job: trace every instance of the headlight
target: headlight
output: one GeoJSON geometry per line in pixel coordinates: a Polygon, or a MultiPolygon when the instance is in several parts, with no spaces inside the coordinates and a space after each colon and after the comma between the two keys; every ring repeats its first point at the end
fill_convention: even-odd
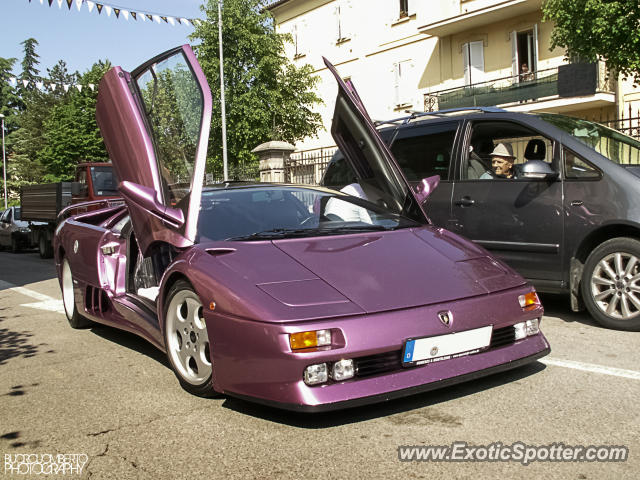
{"type": "Polygon", "coordinates": [[[308,385],[314,385],[326,382],[328,379],[328,369],[326,363],[321,363],[323,364],[318,364],[307,366],[304,372],[304,382],[308,385]]]}
{"type": "Polygon", "coordinates": [[[540,332],[539,325],[539,320],[541,319],[535,318],[537,319],[527,320],[528,321],[518,323],[514,325],[515,335],[515,340],[520,340],[524,338],[538,334],[540,332]]]}
{"type": "Polygon", "coordinates": [[[29,233],[30,231],[31,230],[27,227],[23,227],[19,228],[19,230],[21,233],[29,233]]]}
{"type": "Polygon", "coordinates": [[[338,361],[333,364],[331,376],[334,381],[340,381],[349,379],[354,377],[355,373],[354,363],[352,359],[343,359],[338,361]]]}

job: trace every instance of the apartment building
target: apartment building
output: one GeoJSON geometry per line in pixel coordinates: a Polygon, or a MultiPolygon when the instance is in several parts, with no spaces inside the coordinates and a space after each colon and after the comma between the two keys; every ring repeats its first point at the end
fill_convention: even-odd
{"type": "MultiPolygon", "coordinates": [[[[342,76],[354,82],[372,118],[378,120],[396,118],[412,111],[432,111],[453,108],[492,105],[515,111],[540,111],[561,113],[603,122],[640,117],[640,90],[629,81],[618,80],[609,75],[603,62],[588,64],[566,62],[563,49],[550,49],[550,41],[553,24],[542,21],[541,0],[277,0],[268,5],[279,31],[292,34],[293,43],[288,45],[286,54],[295,64],[311,64],[320,79],[319,93],[328,103],[318,108],[326,128],[330,127],[336,87],[322,60],[323,55],[335,65],[342,76]]],[[[316,138],[308,138],[296,145],[299,152],[333,146],[331,135],[325,130],[316,138]]]]}

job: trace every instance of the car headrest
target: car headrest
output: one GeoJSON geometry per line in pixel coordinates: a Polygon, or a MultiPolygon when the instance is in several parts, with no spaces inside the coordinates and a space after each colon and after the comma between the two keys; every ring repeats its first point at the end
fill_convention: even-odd
{"type": "Polygon", "coordinates": [[[531,139],[527,144],[524,155],[525,159],[530,160],[544,160],[546,157],[546,147],[544,141],[540,139],[531,139]]]}

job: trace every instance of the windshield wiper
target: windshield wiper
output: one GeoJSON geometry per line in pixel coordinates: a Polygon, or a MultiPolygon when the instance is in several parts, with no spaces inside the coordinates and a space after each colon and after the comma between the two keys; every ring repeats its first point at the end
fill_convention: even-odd
{"type": "Polygon", "coordinates": [[[271,239],[291,237],[299,237],[321,235],[333,235],[337,234],[392,230],[396,227],[391,228],[380,225],[355,225],[353,226],[344,226],[332,228],[321,227],[313,228],[301,228],[295,229],[279,228],[261,231],[246,235],[227,238],[226,241],[254,240],[271,239]]]}

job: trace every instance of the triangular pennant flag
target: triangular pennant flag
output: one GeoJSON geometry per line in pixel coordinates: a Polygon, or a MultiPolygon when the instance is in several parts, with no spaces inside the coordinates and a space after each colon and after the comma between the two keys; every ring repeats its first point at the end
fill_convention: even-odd
{"type": "Polygon", "coordinates": [[[40,4],[42,5],[43,4],[43,0],[40,0],[40,4]]]}
{"type": "Polygon", "coordinates": [[[81,7],[83,3],[83,0],[75,0],[76,6],[78,11],[81,11],[81,7]]]}
{"type": "Polygon", "coordinates": [[[81,92],[82,90],[82,85],[78,84],[74,86],[79,90],[77,91],[81,92]]]}
{"type": "Polygon", "coordinates": [[[201,21],[200,19],[191,19],[192,23],[196,26],[200,26],[202,22],[201,21]]]}
{"type": "Polygon", "coordinates": [[[120,10],[121,9],[115,8],[113,9],[117,19],[118,17],[119,19],[120,10]]]}
{"type": "Polygon", "coordinates": [[[101,14],[102,10],[104,6],[102,4],[98,3],[96,3],[96,7],[99,14],[101,14]]]}
{"type": "Polygon", "coordinates": [[[161,16],[160,18],[166,23],[168,22],[168,20],[166,16],[161,16]]]}
{"type": "Polygon", "coordinates": [[[53,83],[49,85],[50,89],[53,91],[55,91],[57,86],[57,84],[53,83]]]}
{"type": "Polygon", "coordinates": [[[63,84],[64,91],[67,92],[68,92],[70,85],[68,84],[63,84]]]}
{"type": "Polygon", "coordinates": [[[129,11],[127,10],[122,10],[122,13],[126,21],[127,20],[128,22],[129,15],[129,11]]]}
{"type": "Polygon", "coordinates": [[[36,82],[36,86],[38,89],[42,89],[44,85],[43,82],[36,82]]]}
{"type": "Polygon", "coordinates": [[[22,81],[24,87],[26,88],[28,86],[29,82],[28,80],[24,79],[22,81]]]}
{"type": "Polygon", "coordinates": [[[93,1],[89,0],[87,2],[88,9],[90,13],[93,9],[95,5],[95,3],[93,1]]]}
{"type": "Polygon", "coordinates": [[[15,77],[11,77],[9,80],[11,85],[13,86],[17,85],[17,79],[15,77]]]}
{"type": "Polygon", "coordinates": [[[153,20],[154,20],[158,23],[162,22],[161,21],[160,17],[159,16],[154,14],[155,15],[152,15],[153,20]]]}
{"type": "Polygon", "coordinates": [[[51,6],[53,2],[53,0],[48,0],[48,3],[50,7],[51,7],[51,6]]]}
{"type": "Polygon", "coordinates": [[[60,9],[62,8],[62,4],[64,0],[57,0],[58,5],[60,9]]]}
{"type": "Polygon", "coordinates": [[[73,3],[73,0],[65,0],[67,1],[68,9],[70,10],[73,3]]]}
{"type": "Polygon", "coordinates": [[[172,25],[173,27],[175,24],[175,19],[172,17],[167,17],[168,23],[172,25]]]}
{"type": "Polygon", "coordinates": [[[182,18],[180,19],[181,23],[182,23],[188,26],[192,25],[191,24],[188,19],[184,18],[182,18]]]}
{"type": "Polygon", "coordinates": [[[88,84],[88,85],[91,90],[94,91],[94,89],[95,85],[91,83],[88,84]]]}
{"type": "Polygon", "coordinates": [[[133,12],[130,12],[131,15],[134,20],[137,20],[137,13],[132,11],[133,12]]]}
{"type": "Polygon", "coordinates": [[[105,5],[105,9],[107,13],[107,15],[109,18],[112,12],[112,7],[108,5],[105,5]]]}
{"type": "Polygon", "coordinates": [[[145,14],[146,18],[147,18],[151,21],[153,21],[153,19],[152,15],[148,14],[145,14]]]}

